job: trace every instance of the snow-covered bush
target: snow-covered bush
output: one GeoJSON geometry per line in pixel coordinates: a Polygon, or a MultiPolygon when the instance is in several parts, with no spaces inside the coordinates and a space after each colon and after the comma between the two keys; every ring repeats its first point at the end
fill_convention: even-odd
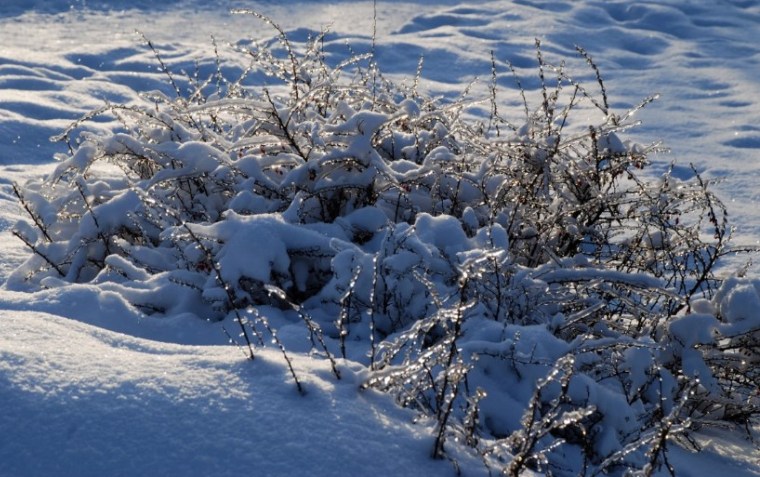
{"type": "Polygon", "coordinates": [[[11,287],[62,287],[84,281],[118,293],[147,314],[193,313],[203,319],[236,322],[251,358],[268,333],[288,360],[288,350],[259,308],[272,305],[289,311],[306,326],[319,352],[364,361],[372,372],[365,386],[395,393],[401,403],[437,420],[436,457],[452,456],[457,441],[480,453],[485,464],[515,476],[528,467],[558,474],[589,474],[635,467],[648,474],[666,462],[667,441],[697,424],[716,419],[745,422],[758,414],[758,374],[753,366],[760,358],[760,297],[751,282],[736,278],[721,284],[714,274],[715,261],[728,250],[729,231],[724,207],[696,170],[688,180],[666,173],[653,178],[647,167],[654,148],[623,140],[634,110],[622,115],[611,112],[599,70],[585,51],[578,51],[597,77],[596,94],[545,59],[537,44],[538,105],[507,122],[493,87],[488,118],[468,112],[469,100],[439,101],[385,79],[371,55],[355,56],[334,66],[324,57],[320,34],[304,45],[293,44],[275,24],[276,42],[236,46],[252,63],[237,79],[226,79],[219,66],[206,80],[166,73],[175,95],[151,91],[140,105],[106,105],[61,134],[71,149],[49,177],[14,188],[30,219],[14,230],[34,254],[7,281],[11,287]],[[83,121],[105,113],[120,118],[124,128],[105,135],[82,130],[83,121]],[[580,122],[594,111],[599,122],[580,122]]]}

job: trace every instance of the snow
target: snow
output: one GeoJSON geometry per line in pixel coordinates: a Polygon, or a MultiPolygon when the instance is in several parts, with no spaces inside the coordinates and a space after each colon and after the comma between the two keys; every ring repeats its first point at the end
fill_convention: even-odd
{"type": "MultiPolygon", "coordinates": [[[[424,54],[422,89],[453,98],[476,76],[483,78],[473,91],[486,91],[491,69],[491,49],[502,74],[510,61],[529,90],[535,88],[534,38],[541,38],[545,54],[554,60],[576,58],[575,43],[586,49],[600,66],[614,110],[626,110],[655,92],[662,97],[635,115],[643,124],[624,136],[643,142],[660,139],[673,153],[656,157],[655,171],[663,171],[675,159],[675,174],[687,174],[690,161],[709,178],[721,179],[716,191],[728,203],[737,244],[760,244],[760,156],[760,4],[746,0],[670,0],[657,2],[534,0],[471,2],[411,0],[377,1],[377,25],[373,26],[372,1],[220,1],[212,7],[198,0],[149,1],[145,0],[5,0],[0,8],[0,279],[5,282],[30,253],[10,232],[21,214],[10,184],[56,173],[55,154],[67,152],[64,144],[48,141],[81,116],[105,104],[136,101],[138,92],[170,91],[153,55],[133,30],[140,29],[173,68],[192,71],[196,62],[211,58],[213,34],[220,46],[247,37],[270,38],[251,17],[229,15],[229,8],[247,7],[269,15],[297,40],[330,25],[324,51],[338,58],[347,56],[346,40],[359,53],[372,48],[371,31],[377,29],[376,51],[382,70],[395,79],[411,78],[424,54]]],[[[341,381],[332,376],[328,362],[298,351],[290,354],[307,394],[300,397],[278,350],[258,348],[252,363],[228,343],[218,324],[201,320],[188,311],[168,281],[158,278],[154,284],[165,289],[166,317],[149,317],[131,307],[124,298],[143,292],[116,284],[71,284],[48,278],[42,291],[0,290],[0,476],[64,475],[365,475],[454,475],[451,464],[430,459],[434,437],[433,423],[415,422],[416,413],[399,408],[390,396],[359,388],[367,377],[362,365],[341,360],[341,381]]],[[[706,448],[698,455],[675,447],[670,456],[681,476],[760,475],[756,446],[735,433],[710,430],[700,437],[706,448]]],[[[732,279],[716,303],[727,323],[713,323],[712,316],[695,314],[673,323],[671,331],[683,339],[685,361],[692,345],[713,339],[704,326],[749,328],[758,322],[758,293],[753,280],[760,278],[758,264],[748,267],[748,279],[732,279]]],[[[263,233],[247,232],[229,239],[262,251],[262,255],[244,257],[231,253],[223,269],[230,281],[249,269],[262,279],[291,265],[277,262],[276,246],[306,246],[320,241],[318,231],[304,236],[269,216],[263,233]]],[[[507,242],[503,229],[494,229],[493,236],[468,239],[460,224],[426,215],[416,222],[417,234],[453,255],[469,240],[507,242]]],[[[514,338],[522,354],[534,353],[531,336],[546,359],[557,359],[561,351],[538,328],[533,335],[514,338]]],[[[367,208],[338,221],[338,226],[375,232],[383,223],[376,210],[367,208]]],[[[225,159],[200,142],[189,146],[204,153],[191,167],[212,173],[225,159]]],[[[119,122],[104,116],[87,125],[95,134],[120,128],[119,122]]],[[[401,274],[415,264],[415,258],[397,254],[385,260],[401,274]]],[[[640,383],[649,359],[648,352],[631,348],[630,356],[641,355],[633,373],[640,383]]],[[[502,417],[511,429],[521,416],[499,411],[493,398],[485,411],[502,417]]],[[[379,115],[357,114],[367,136],[379,126],[379,115]]],[[[84,169],[97,151],[81,149],[69,165],[84,169]]],[[[496,338],[484,324],[474,346],[489,346],[496,338]]],[[[599,145],[614,151],[624,147],[618,135],[609,135],[599,145]]],[[[239,229],[219,223],[204,233],[230,235],[239,229]]],[[[287,341],[306,340],[294,325],[280,334],[287,341]]],[[[505,73],[496,88],[514,93],[515,82],[505,73]]],[[[464,475],[479,475],[478,463],[464,459],[464,475]]],[[[728,276],[746,259],[738,257],[722,266],[728,276]]],[[[113,268],[139,274],[129,263],[112,259],[113,268]]],[[[252,197],[240,199],[239,208],[259,211],[252,197]]],[[[511,102],[519,119],[522,105],[516,93],[511,102]]],[[[419,105],[404,104],[409,116],[419,115],[419,105]]],[[[230,213],[229,223],[250,220],[230,213]]],[[[502,403],[508,406],[512,395],[505,390],[502,403]]],[[[476,230],[476,216],[466,225],[476,230]]],[[[447,161],[447,149],[436,160],[447,161]]]]}
{"type": "Polygon", "coordinates": [[[328,363],[302,356],[293,364],[306,390],[306,396],[299,396],[276,350],[259,350],[253,363],[245,361],[232,347],[176,345],[136,338],[42,312],[15,312],[0,319],[0,425],[4,432],[0,445],[0,474],[6,476],[39,475],[77,476],[130,475],[291,475],[302,472],[327,476],[381,472],[388,475],[452,475],[450,465],[426,458],[433,443],[429,426],[412,423],[413,414],[396,406],[388,396],[359,388],[363,378],[359,365],[341,364],[341,382],[331,378],[328,363]]]}

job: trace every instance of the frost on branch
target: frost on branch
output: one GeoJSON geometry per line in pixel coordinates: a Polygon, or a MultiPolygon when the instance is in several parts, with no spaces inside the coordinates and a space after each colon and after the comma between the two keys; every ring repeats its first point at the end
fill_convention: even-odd
{"type": "Polygon", "coordinates": [[[738,277],[721,283],[714,274],[715,263],[728,249],[729,231],[724,207],[695,169],[689,180],[666,173],[654,178],[647,168],[654,148],[624,140],[635,110],[619,115],[610,110],[599,70],[585,51],[578,50],[598,79],[592,89],[580,83],[562,66],[550,66],[537,44],[538,105],[509,122],[492,87],[490,117],[478,119],[466,111],[479,102],[435,100],[384,78],[371,54],[330,64],[318,35],[304,45],[294,45],[275,24],[278,40],[270,47],[240,43],[236,47],[252,63],[235,78],[225,78],[218,66],[203,77],[182,78],[166,70],[176,97],[159,92],[145,94],[145,104],[104,106],[62,133],[71,150],[50,176],[13,189],[29,218],[13,231],[33,253],[8,281],[8,286],[32,289],[86,282],[119,294],[148,315],[190,313],[204,319],[235,322],[252,358],[268,333],[289,362],[286,346],[258,308],[271,305],[286,310],[305,326],[315,347],[335,364],[334,355],[363,361],[372,370],[365,387],[384,390],[437,423],[433,456],[453,459],[460,444],[480,455],[485,465],[515,475],[526,469],[573,475],[668,466],[667,447],[675,436],[719,419],[745,424],[758,415],[759,297],[754,284],[738,277]],[[124,124],[121,130],[101,136],[80,129],[84,121],[101,114],[112,114],[124,124]]]}

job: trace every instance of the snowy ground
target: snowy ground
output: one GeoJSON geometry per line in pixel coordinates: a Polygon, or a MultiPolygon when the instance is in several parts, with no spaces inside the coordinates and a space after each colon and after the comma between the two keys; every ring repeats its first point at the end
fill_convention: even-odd
{"type": "MultiPolygon", "coordinates": [[[[357,390],[363,376],[358,367],[343,363],[344,379],[336,383],[325,363],[299,355],[295,366],[306,379],[307,397],[299,397],[287,377],[285,366],[273,351],[260,351],[257,362],[247,363],[216,326],[172,316],[158,322],[129,309],[121,299],[82,285],[72,290],[25,293],[0,289],[0,476],[65,475],[313,475],[451,475],[451,465],[428,458],[432,444],[431,427],[412,423],[413,414],[395,407],[390,398],[357,390]]],[[[586,48],[602,68],[613,107],[624,111],[652,93],[661,93],[661,99],[640,113],[643,124],[633,135],[643,141],[662,140],[673,152],[657,158],[660,171],[674,160],[683,168],[691,162],[710,177],[724,179],[716,188],[728,204],[738,243],[760,244],[760,5],[754,0],[629,2],[528,0],[476,2],[390,0],[377,2],[378,59],[383,70],[400,78],[413,75],[420,55],[425,55],[424,88],[454,96],[475,76],[489,77],[492,49],[501,68],[509,59],[531,87],[534,38],[541,38],[550,60],[573,58],[575,43],[586,48]]],[[[337,56],[346,55],[345,40],[357,51],[369,51],[373,26],[372,2],[334,1],[222,1],[212,8],[193,0],[163,2],[129,1],[6,0],[0,6],[0,278],[2,281],[29,253],[8,231],[20,215],[9,185],[51,171],[54,154],[65,148],[47,140],[85,112],[109,102],[129,102],[141,91],[164,87],[165,79],[152,55],[133,32],[138,29],[153,41],[171,67],[191,69],[194,61],[211,58],[211,34],[222,44],[246,37],[269,38],[272,33],[249,17],[228,15],[229,7],[250,7],[271,16],[297,39],[331,24],[326,50],[337,56]]],[[[705,435],[706,452],[699,455],[677,452],[674,459],[683,475],[760,475],[759,452],[739,435],[705,435]]],[[[499,88],[514,88],[507,73],[499,88]]],[[[749,272],[760,278],[757,264],[749,272]]],[[[581,61],[573,62],[584,75],[581,61]]]]}

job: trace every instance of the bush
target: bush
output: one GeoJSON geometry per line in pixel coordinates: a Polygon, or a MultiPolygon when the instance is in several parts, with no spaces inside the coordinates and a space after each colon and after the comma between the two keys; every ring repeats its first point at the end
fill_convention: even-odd
{"type": "Polygon", "coordinates": [[[176,96],[149,92],[144,105],[106,105],[62,133],[71,150],[49,177],[14,188],[31,221],[18,224],[14,232],[35,253],[7,282],[15,287],[64,287],[73,282],[88,282],[119,293],[147,314],[195,313],[200,318],[236,322],[250,358],[270,333],[288,361],[287,349],[258,308],[269,305],[294,310],[324,355],[365,359],[372,372],[365,386],[394,393],[401,403],[437,420],[438,432],[433,455],[456,460],[453,439],[481,455],[485,465],[515,476],[528,467],[563,475],[637,468],[648,475],[667,462],[667,442],[716,419],[746,424],[758,414],[758,374],[752,365],[760,355],[760,317],[743,303],[760,303],[755,285],[742,277],[720,282],[713,272],[718,259],[730,251],[726,209],[695,169],[690,179],[648,175],[649,156],[656,148],[623,140],[635,109],[619,116],[610,110],[600,71],[585,50],[578,51],[596,77],[595,93],[569,75],[564,66],[549,65],[537,41],[538,105],[532,110],[522,89],[525,113],[514,126],[500,114],[495,68],[487,117],[469,113],[478,102],[433,100],[412,87],[396,85],[384,78],[371,55],[358,55],[333,66],[324,58],[319,35],[303,45],[292,44],[280,28],[273,24],[279,40],[270,46],[237,46],[253,63],[239,78],[229,81],[219,67],[204,80],[177,77],[164,67],[176,96]],[[100,136],[82,129],[83,122],[103,113],[117,116],[123,130],[100,136]],[[600,122],[586,125],[573,112],[595,108],[600,122]],[[278,84],[266,86],[248,80],[261,71],[278,84]]]}

